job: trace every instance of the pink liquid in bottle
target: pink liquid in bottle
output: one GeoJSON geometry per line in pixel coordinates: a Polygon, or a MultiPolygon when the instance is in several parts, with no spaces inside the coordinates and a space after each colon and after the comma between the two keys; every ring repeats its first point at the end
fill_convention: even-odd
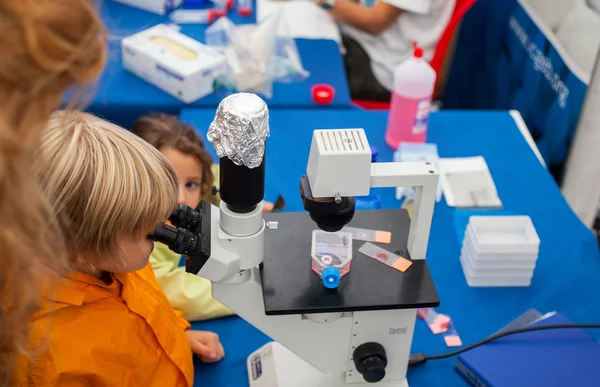
{"type": "Polygon", "coordinates": [[[385,139],[387,144],[394,150],[398,149],[399,145],[404,142],[419,143],[425,143],[431,103],[436,77],[436,73],[423,57],[423,49],[417,46],[415,41],[413,56],[401,63],[394,71],[394,83],[385,139]]]}
{"type": "Polygon", "coordinates": [[[391,148],[397,149],[401,142],[409,142],[424,143],[426,140],[426,132],[431,102],[429,98],[419,99],[405,97],[395,92],[392,93],[392,101],[391,103],[394,108],[389,111],[388,125],[385,138],[386,142],[391,148]]]}

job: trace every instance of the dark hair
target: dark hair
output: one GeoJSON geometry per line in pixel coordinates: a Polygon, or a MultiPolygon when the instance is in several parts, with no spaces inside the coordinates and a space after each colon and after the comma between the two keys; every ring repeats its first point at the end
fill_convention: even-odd
{"type": "Polygon", "coordinates": [[[201,186],[201,197],[207,201],[213,197],[210,193],[214,178],[211,167],[214,161],[206,149],[202,140],[191,126],[183,123],[174,115],[155,113],[139,118],[133,125],[132,132],[146,141],[156,148],[160,150],[166,147],[171,147],[181,152],[181,153],[195,157],[202,166],[203,172],[201,186]]]}

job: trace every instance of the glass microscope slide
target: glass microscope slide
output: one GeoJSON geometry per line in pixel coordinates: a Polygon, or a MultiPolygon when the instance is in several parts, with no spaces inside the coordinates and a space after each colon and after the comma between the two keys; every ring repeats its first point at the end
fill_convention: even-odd
{"type": "Polygon", "coordinates": [[[359,250],[359,252],[370,257],[395,269],[399,271],[404,272],[412,265],[411,261],[407,259],[392,253],[369,242],[366,242],[359,250]]]}
{"type": "Polygon", "coordinates": [[[349,227],[345,227],[341,230],[343,231],[351,233],[354,240],[359,240],[369,242],[373,242],[387,244],[391,243],[391,232],[385,231],[365,229],[361,228],[349,227]]]}

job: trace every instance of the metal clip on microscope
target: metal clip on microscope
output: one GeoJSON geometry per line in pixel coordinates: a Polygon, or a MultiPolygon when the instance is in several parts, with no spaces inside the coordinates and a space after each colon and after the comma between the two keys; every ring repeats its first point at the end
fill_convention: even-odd
{"type": "Polygon", "coordinates": [[[213,296],[251,324],[276,341],[265,345],[249,356],[247,363],[250,387],[321,387],[366,386],[407,387],[406,374],[417,308],[438,305],[439,299],[425,260],[438,178],[435,168],[428,163],[371,163],[370,148],[363,129],[314,130],[306,175],[300,178],[300,192],[306,212],[263,215],[265,164],[265,141],[269,134],[267,106],[258,96],[243,93],[230,96],[221,102],[207,135],[220,157],[220,209],[202,202],[196,210],[180,205],[169,220],[177,227],[162,226],[151,235],[155,240],[165,243],[174,251],[187,256],[187,271],[211,280],[213,296]],[[327,289],[311,269],[311,239],[315,224],[322,230],[332,232],[348,225],[392,232],[391,250],[414,261],[410,269],[402,273],[358,253],[358,243],[354,243],[352,267],[336,289],[327,289]],[[354,196],[367,195],[371,187],[393,187],[417,186],[412,222],[404,209],[354,212],[354,196]],[[276,222],[278,227],[265,227],[276,222]]]}

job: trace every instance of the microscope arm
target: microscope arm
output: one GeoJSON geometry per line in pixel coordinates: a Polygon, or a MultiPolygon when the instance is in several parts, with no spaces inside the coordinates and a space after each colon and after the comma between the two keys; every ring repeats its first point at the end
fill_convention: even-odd
{"type": "Polygon", "coordinates": [[[433,212],[438,181],[438,173],[432,164],[428,162],[395,162],[393,163],[375,163],[371,164],[371,174],[370,185],[372,188],[387,187],[410,187],[414,186],[416,188],[414,205],[408,239],[408,250],[412,260],[424,259],[426,255],[433,212]]]}

